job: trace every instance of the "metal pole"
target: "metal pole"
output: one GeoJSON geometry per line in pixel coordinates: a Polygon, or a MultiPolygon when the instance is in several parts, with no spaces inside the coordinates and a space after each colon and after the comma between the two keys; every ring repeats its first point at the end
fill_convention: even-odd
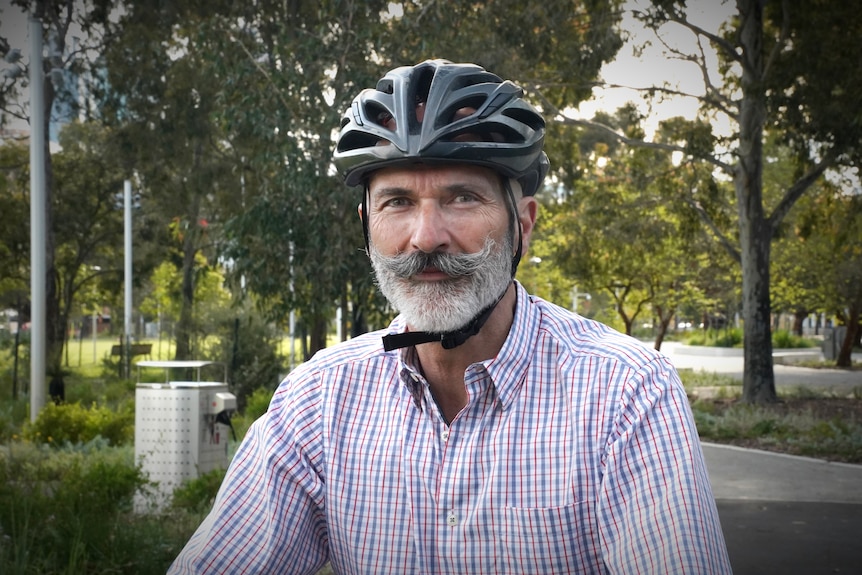
{"type": "Polygon", "coordinates": [[[30,411],[31,422],[35,421],[45,404],[46,392],[46,334],[47,328],[46,313],[47,299],[46,226],[45,137],[42,49],[42,27],[40,19],[29,17],[29,36],[30,58],[29,66],[30,96],[30,168],[31,282],[31,378],[30,411]]]}
{"type": "Polygon", "coordinates": [[[132,311],[132,222],[131,209],[132,205],[131,180],[125,180],[124,187],[124,266],[125,297],[124,304],[124,326],[125,336],[124,371],[126,379],[131,377],[131,357],[132,311]]]}
{"type": "Polygon", "coordinates": [[[97,363],[97,315],[95,310],[92,315],[92,332],[93,354],[93,364],[96,365],[97,363]]]}

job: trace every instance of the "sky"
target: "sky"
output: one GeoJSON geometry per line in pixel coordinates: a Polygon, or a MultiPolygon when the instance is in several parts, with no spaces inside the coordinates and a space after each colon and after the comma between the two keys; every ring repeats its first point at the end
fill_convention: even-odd
{"type": "MultiPolygon", "coordinates": [[[[630,36],[630,40],[622,47],[615,59],[601,69],[601,78],[605,84],[623,86],[629,88],[597,88],[593,90],[593,99],[581,103],[578,110],[571,112],[573,117],[589,119],[598,111],[613,112],[627,102],[634,102],[644,114],[648,113],[649,107],[637,89],[660,85],[665,82],[681,92],[694,95],[703,95],[703,82],[700,70],[694,63],[681,61],[668,55],[665,48],[652,32],[645,29],[632,16],[632,9],[643,10],[650,4],[646,1],[630,0],[626,3],[622,27],[630,36]],[[635,49],[645,43],[649,46],[638,56],[634,54],[635,49]]],[[[687,14],[690,21],[707,31],[715,33],[721,24],[728,21],[735,10],[735,3],[727,0],[689,0],[687,14]]],[[[692,120],[696,115],[698,104],[695,98],[676,98],[662,103],[654,103],[646,123],[647,134],[654,132],[660,120],[675,116],[683,116],[692,120]]],[[[668,23],[660,31],[664,42],[679,49],[685,53],[693,54],[697,47],[694,34],[680,25],[668,23]]],[[[709,67],[715,72],[711,80],[718,83],[717,60],[709,45],[704,45],[709,67]]],[[[727,119],[718,119],[717,129],[724,134],[729,130],[727,119]]]]}

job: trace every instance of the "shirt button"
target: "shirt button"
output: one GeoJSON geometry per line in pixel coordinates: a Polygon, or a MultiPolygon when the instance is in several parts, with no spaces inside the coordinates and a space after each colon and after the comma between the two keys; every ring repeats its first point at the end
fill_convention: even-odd
{"type": "Polygon", "coordinates": [[[446,521],[448,526],[453,526],[451,527],[457,526],[458,522],[458,519],[454,512],[450,512],[447,517],[446,521]]]}
{"type": "Polygon", "coordinates": [[[444,429],[441,434],[441,439],[443,442],[447,442],[449,437],[449,431],[448,429],[444,429]]]}

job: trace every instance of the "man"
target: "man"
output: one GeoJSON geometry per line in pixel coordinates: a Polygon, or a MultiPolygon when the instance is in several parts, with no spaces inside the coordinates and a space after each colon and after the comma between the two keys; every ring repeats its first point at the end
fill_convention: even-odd
{"type": "Polygon", "coordinates": [[[278,388],[267,413],[252,426],[232,462],[213,509],[171,568],[173,573],[314,573],[327,561],[341,574],[566,573],[726,574],[730,567],[698,439],[678,375],[665,357],[610,329],[529,295],[512,277],[530,242],[537,211],[535,194],[549,167],[543,147],[544,122],[515,85],[472,65],[429,60],[416,66],[397,68],[356,98],[343,119],[334,161],[348,184],[365,187],[360,210],[368,250],[380,289],[401,313],[388,328],[324,350],[291,373],[278,388]]]}

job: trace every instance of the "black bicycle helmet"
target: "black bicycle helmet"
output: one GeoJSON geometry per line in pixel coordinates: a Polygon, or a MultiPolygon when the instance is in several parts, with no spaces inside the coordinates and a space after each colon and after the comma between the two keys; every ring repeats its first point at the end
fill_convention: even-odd
{"type": "Polygon", "coordinates": [[[354,100],[342,119],[333,161],[348,186],[361,184],[372,171],[385,167],[415,163],[465,163],[489,167],[519,182],[524,195],[535,195],[548,170],[548,159],[543,150],[545,123],[541,115],[523,99],[523,90],[512,82],[506,81],[477,65],[455,63],[445,60],[428,60],[417,65],[400,67],[388,72],[378,83],[376,89],[364,89],[354,100]]]}

